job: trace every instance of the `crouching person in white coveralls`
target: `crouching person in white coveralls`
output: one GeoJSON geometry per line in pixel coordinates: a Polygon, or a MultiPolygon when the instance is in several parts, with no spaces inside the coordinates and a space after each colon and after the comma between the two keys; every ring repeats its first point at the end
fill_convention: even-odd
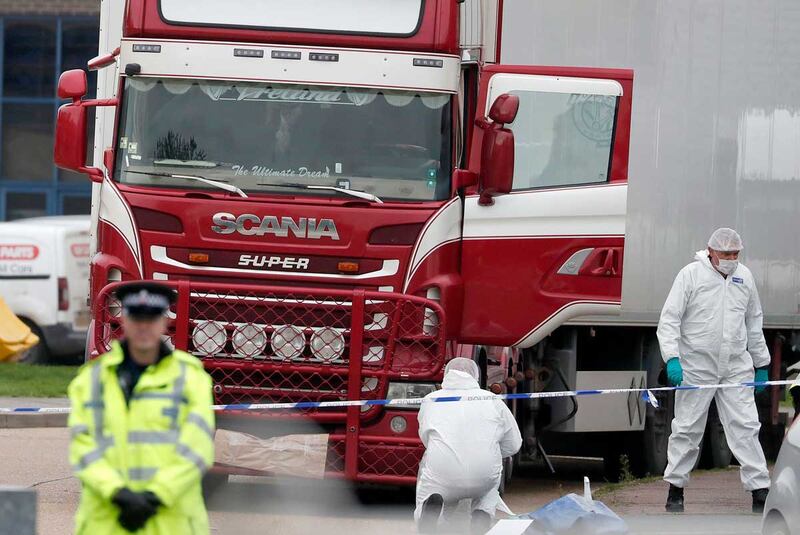
{"type": "Polygon", "coordinates": [[[475,401],[435,402],[435,398],[459,396],[493,397],[493,393],[479,388],[479,369],[474,361],[464,358],[455,358],[446,365],[442,389],[427,395],[421,406],[419,414],[419,433],[426,450],[420,465],[417,482],[415,519],[420,533],[434,533],[462,500],[468,500],[472,516],[472,532],[482,534],[488,530],[497,508],[511,514],[498,492],[502,476],[502,459],[516,454],[521,447],[522,439],[514,417],[501,399],[490,399],[475,401]]]}

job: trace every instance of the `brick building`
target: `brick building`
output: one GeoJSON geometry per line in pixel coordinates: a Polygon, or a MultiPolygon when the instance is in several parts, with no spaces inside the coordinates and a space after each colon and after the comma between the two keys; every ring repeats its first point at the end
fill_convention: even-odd
{"type": "MultiPolygon", "coordinates": [[[[55,115],[60,102],[56,96],[57,78],[63,70],[85,67],[87,60],[97,55],[100,0],[0,0],[0,125],[0,221],[43,215],[88,213],[90,205],[90,183],[86,177],[56,169],[52,162],[55,115]]],[[[90,88],[94,83],[94,76],[90,74],[90,88]]]]}

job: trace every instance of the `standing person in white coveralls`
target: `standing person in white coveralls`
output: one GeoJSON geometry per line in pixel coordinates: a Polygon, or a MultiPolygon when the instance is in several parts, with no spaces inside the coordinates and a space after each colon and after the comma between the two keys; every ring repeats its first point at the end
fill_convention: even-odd
{"type": "MultiPolygon", "coordinates": [[[[738,263],[738,256],[743,246],[740,236],[733,229],[721,228],[714,232],[709,240],[707,250],[697,251],[694,262],[682,269],[677,276],[661,313],[657,333],[670,384],[703,385],[725,383],[737,383],[768,380],[769,352],[762,332],[762,310],[754,279],[749,269],[738,263]]],[[[741,465],[740,476],[745,489],[752,492],[753,512],[762,513],[770,484],[770,479],[763,451],[758,439],[760,427],[753,388],[728,388],[676,391],[675,412],[668,449],[668,464],[663,479],[670,484],[666,508],[668,512],[684,512],[684,490],[697,459],[711,401],[715,399],[729,448],[741,465]]]]}
{"type": "Polygon", "coordinates": [[[497,508],[511,514],[498,492],[502,476],[502,459],[517,454],[522,444],[521,435],[513,415],[501,399],[491,399],[476,401],[435,402],[432,398],[460,396],[494,397],[493,393],[479,388],[479,368],[473,360],[456,357],[447,364],[441,390],[428,394],[422,404],[419,413],[419,434],[426,450],[420,465],[417,482],[415,518],[421,533],[435,533],[441,517],[444,521],[462,500],[469,500],[472,513],[472,533],[483,535],[488,530],[497,508]]]}

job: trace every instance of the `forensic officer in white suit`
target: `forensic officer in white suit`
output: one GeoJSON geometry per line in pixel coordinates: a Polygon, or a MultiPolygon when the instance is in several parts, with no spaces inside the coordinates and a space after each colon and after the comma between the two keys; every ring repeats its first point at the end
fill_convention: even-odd
{"type": "MultiPolygon", "coordinates": [[[[708,242],[708,249],[697,252],[694,261],[678,273],[661,313],[657,333],[670,384],[704,385],[768,380],[770,357],[762,329],[762,311],[756,286],[751,271],[737,260],[743,246],[740,236],[733,229],[721,228],[714,232],[708,242]]],[[[728,445],[741,466],[740,474],[745,490],[752,491],[754,512],[762,512],[770,483],[765,457],[758,438],[760,427],[753,388],[728,388],[727,389],[683,390],[676,392],[674,417],[668,450],[668,464],[663,479],[670,484],[666,510],[672,512],[682,512],[684,507],[683,489],[689,482],[690,472],[696,463],[711,401],[715,400],[728,445]]]]}

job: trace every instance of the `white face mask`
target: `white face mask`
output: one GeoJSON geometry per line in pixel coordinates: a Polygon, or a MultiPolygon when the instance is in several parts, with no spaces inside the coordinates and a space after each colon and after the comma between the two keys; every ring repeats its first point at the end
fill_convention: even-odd
{"type": "Polygon", "coordinates": [[[730,275],[735,272],[738,266],[738,260],[733,260],[719,259],[719,264],[717,268],[720,272],[726,275],[730,275]]]}

